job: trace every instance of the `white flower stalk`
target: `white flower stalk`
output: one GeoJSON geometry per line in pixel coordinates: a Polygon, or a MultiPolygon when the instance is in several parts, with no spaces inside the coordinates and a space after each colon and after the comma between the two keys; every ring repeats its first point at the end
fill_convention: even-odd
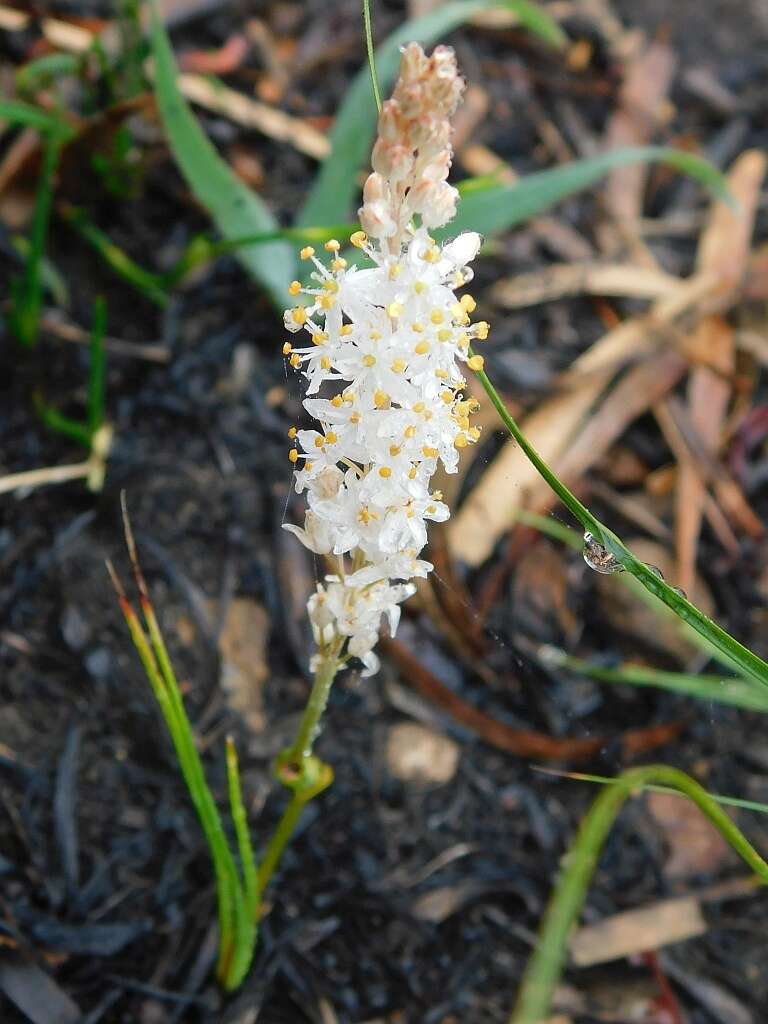
{"type": "Polygon", "coordinates": [[[337,568],[310,598],[308,609],[318,650],[314,668],[324,659],[360,658],[367,676],[379,668],[374,651],[383,617],[394,635],[402,602],[416,590],[412,579],[426,576],[433,567],[419,556],[427,540],[427,521],[446,521],[450,510],[429,483],[440,462],[448,473],[456,472],[460,450],[479,439],[479,430],[469,424],[477,402],[465,396],[461,362],[480,370],[483,357],[468,355],[471,341],[488,337],[488,324],[469,321],[476,304],[471,295],[456,296],[456,290],[472,279],[468,264],[476,257],[482,239],[470,231],[441,246],[428,233],[453,218],[458,194],[446,181],[451,162],[450,121],[463,89],[452,50],[439,46],[429,59],[414,42],[403,50],[400,76],[391,99],[383,105],[360,217],[362,228],[350,240],[370,261],[366,268],[349,267],[334,239],[324,245],[331,258],[327,267],[308,246],[299,255],[315,265],[309,288],[295,281],[289,291],[303,302],[285,312],[285,328],[309,335],[305,346],[284,345],[284,353],[307,380],[304,408],[319,425],[314,429],[291,429],[296,490],[308,496],[304,528],[286,525],[312,552],[332,557],[337,568]]]}

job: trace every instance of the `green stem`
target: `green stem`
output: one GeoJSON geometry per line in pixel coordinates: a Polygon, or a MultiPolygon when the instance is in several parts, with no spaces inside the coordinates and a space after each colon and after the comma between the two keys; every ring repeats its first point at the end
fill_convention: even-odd
{"type": "Polygon", "coordinates": [[[312,754],[313,746],[319,731],[319,723],[327,704],[332,685],[341,663],[339,658],[340,644],[335,644],[321,656],[308,702],[294,742],[279,755],[276,764],[276,774],[280,781],[292,791],[292,796],[270,840],[258,870],[253,909],[255,918],[259,915],[262,896],[280,861],[284,851],[297,826],[304,807],[333,782],[333,770],[312,754]]]}
{"type": "Polygon", "coordinates": [[[553,992],[561,973],[565,959],[569,937],[585,901],[587,890],[597,865],[602,848],[619,812],[628,798],[637,790],[650,783],[665,785],[679,791],[693,801],[728,843],[764,882],[768,882],[768,865],[747,840],[730,818],[698,783],[678,769],[659,765],[653,765],[626,771],[596,799],[582,822],[576,838],[564,862],[565,867],[557,882],[542,924],[536,948],[525,972],[515,1008],[508,1024],[539,1024],[548,1017],[553,992]]]}
{"type": "Polygon", "coordinates": [[[319,731],[319,723],[328,701],[332,685],[339,667],[338,656],[333,652],[321,658],[317,669],[309,699],[304,711],[297,735],[292,745],[280,757],[281,764],[292,760],[298,764],[312,755],[313,745],[319,731]]]}
{"type": "Polygon", "coordinates": [[[643,587],[659,599],[710,643],[741,671],[762,684],[768,686],[768,664],[726,632],[687,600],[682,594],[666,584],[650,567],[636,558],[614,533],[591,513],[560,480],[533,448],[506,409],[499,395],[483,370],[476,374],[503,423],[537,471],[561,501],[572,513],[585,531],[590,533],[617,561],[621,566],[641,583],[643,587]]]}
{"type": "Polygon", "coordinates": [[[106,330],[106,303],[103,297],[99,295],[94,302],[93,323],[90,342],[90,362],[87,397],[87,426],[92,439],[104,421],[106,364],[104,342],[106,330]]]}
{"type": "Polygon", "coordinates": [[[362,5],[367,55],[371,79],[372,89],[377,110],[380,112],[382,107],[380,90],[375,62],[375,56],[370,8],[370,0],[363,0],[362,5]]]}

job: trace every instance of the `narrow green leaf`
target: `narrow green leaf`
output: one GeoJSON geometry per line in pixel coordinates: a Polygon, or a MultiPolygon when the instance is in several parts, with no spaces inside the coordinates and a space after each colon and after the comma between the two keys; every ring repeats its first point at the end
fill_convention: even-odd
{"type": "Polygon", "coordinates": [[[693,697],[699,700],[719,703],[764,713],[768,713],[768,690],[750,681],[738,678],[724,678],[711,675],[698,675],[660,670],[645,666],[626,664],[618,668],[610,668],[571,656],[553,648],[544,648],[539,654],[545,664],[558,666],[603,683],[657,688],[693,697]]]}
{"type": "Polygon", "coordinates": [[[768,883],[768,865],[725,812],[697,782],[680,770],[662,765],[651,765],[626,771],[612,782],[596,799],[582,821],[577,835],[568,852],[545,914],[536,946],[525,972],[509,1024],[540,1024],[549,1017],[553,993],[565,963],[568,941],[577,922],[607,837],[623,805],[634,793],[650,784],[661,785],[677,791],[692,801],[746,864],[764,883],[768,883]]]}
{"type": "MultiPolygon", "coordinates": [[[[358,187],[357,178],[359,170],[368,164],[377,116],[375,100],[372,92],[368,61],[357,74],[336,117],[331,135],[332,152],[322,165],[307,201],[297,219],[297,225],[312,225],[344,220],[350,213],[358,187]]],[[[559,45],[565,38],[556,23],[540,8],[524,0],[452,0],[421,18],[406,22],[387,38],[375,54],[375,64],[380,87],[385,90],[394,79],[399,65],[400,47],[413,40],[426,46],[445,35],[480,11],[499,6],[512,10],[526,28],[542,37],[545,41],[559,45]]]]}
{"type": "Polygon", "coordinates": [[[43,134],[55,134],[65,138],[73,135],[74,131],[61,115],[50,113],[38,107],[20,101],[10,100],[0,100],[0,121],[6,121],[14,125],[33,128],[43,134]]]}
{"type": "Polygon", "coordinates": [[[11,331],[19,343],[25,347],[32,347],[37,343],[43,291],[42,264],[44,258],[52,200],[54,181],[64,137],[59,131],[53,131],[46,139],[30,233],[29,248],[22,276],[11,282],[11,299],[8,323],[11,331]]]}
{"type": "MultiPolygon", "coordinates": [[[[168,38],[157,9],[156,0],[151,1],[151,42],[155,63],[155,90],[162,122],[176,161],[189,186],[202,204],[209,212],[224,237],[232,238],[278,230],[277,222],[261,199],[240,181],[218,154],[198,123],[177,86],[177,70],[168,38]]],[[[260,246],[238,249],[238,256],[252,275],[263,284],[277,304],[284,305],[285,293],[293,275],[294,257],[289,246],[280,240],[260,246]]]]}
{"type": "Polygon", "coordinates": [[[475,188],[464,186],[456,217],[448,227],[436,233],[439,237],[469,230],[490,234],[508,229],[548,210],[558,202],[597,183],[611,171],[619,167],[640,162],[658,162],[671,167],[695,179],[721,200],[730,201],[725,177],[705,159],[667,147],[648,146],[621,148],[590,159],[577,161],[554,169],[528,175],[513,185],[501,186],[487,180],[484,187],[475,188]]]}
{"type": "Polygon", "coordinates": [[[509,413],[495,388],[483,370],[478,370],[477,376],[503,423],[528,459],[553,492],[575,517],[585,532],[589,532],[597,543],[602,545],[621,567],[715,648],[740,672],[768,687],[768,663],[731,636],[693,605],[683,594],[664,582],[650,566],[636,558],[615,533],[603,524],[563,483],[534,449],[509,413]]]}

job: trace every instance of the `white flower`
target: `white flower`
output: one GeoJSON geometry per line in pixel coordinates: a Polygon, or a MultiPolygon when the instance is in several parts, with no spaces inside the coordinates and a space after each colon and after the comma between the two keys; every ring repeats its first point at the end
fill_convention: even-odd
{"type": "Polygon", "coordinates": [[[354,234],[351,241],[369,257],[367,268],[350,267],[339,255],[340,244],[332,240],[324,245],[331,258],[327,267],[309,246],[300,255],[314,266],[308,287],[295,281],[290,290],[302,303],[285,312],[286,329],[309,335],[306,347],[283,346],[291,364],[307,379],[305,410],[318,423],[314,429],[291,430],[296,491],[306,493],[307,506],[304,527],[286,525],[313,553],[333,556],[338,567],[309,600],[309,617],[321,658],[325,649],[362,660],[365,676],[378,670],[374,650],[384,618],[393,636],[400,618],[400,604],[416,590],[410,579],[426,577],[433,566],[418,556],[427,542],[427,522],[447,520],[450,510],[429,484],[440,462],[447,472],[456,472],[460,450],[480,437],[469,418],[478,403],[465,397],[461,363],[468,361],[471,342],[488,336],[488,324],[470,322],[475,300],[455,293],[473,277],[468,265],[479,252],[481,237],[470,231],[440,246],[428,233],[453,217],[458,193],[446,182],[451,161],[449,120],[462,90],[452,51],[440,46],[429,58],[413,43],[403,51],[399,83],[382,109],[371,174],[366,182],[360,218],[365,231],[354,234]]]}

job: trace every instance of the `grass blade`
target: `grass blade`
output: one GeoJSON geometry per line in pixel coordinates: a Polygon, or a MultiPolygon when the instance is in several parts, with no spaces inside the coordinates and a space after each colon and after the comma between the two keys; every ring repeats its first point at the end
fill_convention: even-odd
{"type": "Polygon", "coordinates": [[[581,824],[576,839],[563,863],[564,867],[556,885],[544,918],[535,951],[526,970],[509,1024],[539,1024],[548,1018],[553,993],[565,961],[568,939],[581,911],[605,841],[622,807],[632,794],[650,783],[660,784],[673,789],[692,800],[728,843],[764,883],[768,881],[768,866],[729,817],[700,785],[682,771],[661,764],[626,771],[597,797],[581,824]]]}
{"type": "Polygon", "coordinates": [[[66,204],[57,210],[65,221],[93,248],[110,268],[114,272],[157,306],[164,308],[168,302],[168,296],[163,288],[161,276],[146,270],[138,264],[112,241],[107,235],[90,220],[84,211],[76,207],[66,204]]]}
{"type": "Polygon", "coordinates": [[[44,135],[58,135],[65,139],[75,133],[60,114],[50,113],[36,106],[15,100],[0,100],[0,121],[6,121],[14,125],[32,128],[44,135]]]}
{"type": "Polygon", "coordinates": [[[638,162],[654,162],[661,163],[693,178],[722,200],[730,201],[725,177],[705,159],[669,147],[647,146],[621,148],[590,159],[576,161],[554,169],[528,175],[517,184],[501,186],[490,180],[482,182],[477,188],[464,183],[456,217],[448,228],[436,233],[439,237],[446,234],[455,235],[467,229],[489,234],[508,229],[546,211],[563,199],[595,184],[615,168],[638,162]]]}
{"type": "Polygon", "coordinates": [[[737,678],[723,678],[712,675],[697,675],[660,670],[640,665],[625,664],[618,668],[610,668],[577,658],[551,647],[545,647],[538,652],[546,665],[565,669],[603,683],[659,688],[707,701],[712,701],[745,709],[768,713],[768,691],[745,680],[737,678]]]}
{"type": "Polygon", "coordinates": [[[22,346],[30,348],[37,343],[43,288],[42,267],[50,217],[54,178],[57,169],[63,141],[62,133],[54,132],[46,139],[30,234],[29,248],[22,276],[11,283],[11,306],[8,318],[10,330],[22,346]]]}
{"type": "Polygon", "coordinates": [[[694,606],[684,595],[668,585],[647,565],[635,557],[616,535],[590,512],[562,482],[537,453],[506,409],[500,396],[482,368],[476,374],[503,423],[530,462],[555,494],[574,516],[585,532],[589,532],[627,572],[721,653],[728,663],[734,665],[739,672],[768,687],[768,663],[736,640],[694,606]]]}
{"type": "MultiPolygon", "coordinates": [[[[376,103],[372,92],[368,60],[346,92],[345,99],[336,117],[331,135],[332,151],[321,167],[308,199],[299,215],[296,223],[304,226],[342,221],[349,216],[358,188],[357,173],[368,164],[376,123],[376,103]]],[[[517,0],[490,2],[486,0],[452,0],[421,18],[406,22],[390,35],[375,54],[375,66],[380,87],[385,90],[393,81],[399,65],[400,47],[413,40],[426,46],[448,33],[478,12],[494,7],[504,7],[517,14],[522,24],[548,42],[560,44],[565,38],[556,23],[541,9],[530,3],[517,0]]]]}
{"type": "Polygon", "coordinates": [[[87,393],[87,428],[92,439],[103,423],[105,418],[105,394],[106,364],[104,342],[107,312],[106,303],[103,297],[98,296],[94,304],[93,324],[90,341],[90,363],[87,393]]]}
{"type": "MultiPolygon", "coordinates": [[[[278,230],[277,222],[261,199],[243,184],[220,157],[198,123],[177,86],[177,70],[171,47],[154,0],[151,4],[151,44],[155,62],[155,89],[160,114],[169,143],[182,174],[197,198],[209,212],[224,238],[232,238],[278,230]]],[[[252,275],[262,283],[277,304],[284,305],[285,294],[293,275],[294,257],[289,246],[280,240],[257,247],[238,248],[238,257],[252,275]]]]}

